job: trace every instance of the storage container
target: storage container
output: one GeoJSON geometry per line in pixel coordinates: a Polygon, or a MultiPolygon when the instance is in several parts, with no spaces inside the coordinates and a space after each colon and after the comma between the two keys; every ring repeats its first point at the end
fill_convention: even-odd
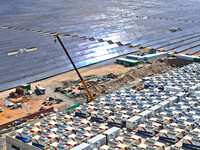
{"type": "Polygon", "coordinates": [[[129,139],[133,140],[135,145],[139,145],[142,141],[140,136],[133,134],[132,134],[129,132],[125,132],[122,136],[129,139]]]}
{"type": "Polygon", "coordinates": [[[139,62],[135,60],[133,60],[122,58],[117,58],[116,61],[117,64],[119,64],[131,66],[135,66],[139,64],[139,62]]]}
{"type": "Polygon", "coordinates": [[[81,144],[71,149],[72,150],[92,150],[89,144],[87,143],[81,143],[81,144]]]}
{"type": "Polygon", "coordinates": [[[107,136],[106,137],[106,141],[109,142],[110,140],[115,138],[120,135],[120,128],[114,127],[111,128],[107,130],[108,131],[103,132],[103,135],[107,136]]]}
{"type": "Polygon", "coordinates": [[[159,105],[161,106],[161,111],[163,111],[170,106],[170,101],[164,101],[158,104],[159,105]]]}
{"type": "Polygon", "coordinates": [[[32,140],[32,145],[33,145],[40,148],[45,149],[49,148],[49,146],[50,144],[48,139],[44,137],[42,137],[38,135],[37,135],[33,137],[32,140]]]}
{"type": "Polygon", "coordinates": [[[121,117],[115,116],[112,116],[108,117],[108,124],[114,125],[117,126],[122,126],[123,125],[123,121],[121,117]]]}
{"type": "Polygon", "coordinates": [[[20,129],[16,131],[16,138],[24,142],[28,142],[31,141],[32,135],[32,133],[28,130],[22,129],[20,129]]]}
{"type": "Polygon", "coordinates": [[[182,92],[182,89],[178,87],[172,86],[165,86],[164,89],[164,91],[171,92],[179,93],[182,92]]]}
{"type": "Polygon", "coordinates": [[[151,116],[152,118],[152,111],[146,110],[138,114],[141,118],[142,123],[144,120],[145,122],[145,120],[150,118],[151,116]]]}
{"type": "Polygon", "coordinates": [[[89,139],[87,143],[89,144],[92,149],[97,148],[99,148],[105,144],[106,144],[106,136],[101,134],[100,134],[96,136],[90,139],[89,139]]]}
{"type": "Polygon", "coordinates": [[[181,92],[176,95],[178,97],[178,101],[182,101],[185,97],[187,95],[183,92],[181,92]]]}
{"type": "Polygon", "coordinates": [[[194,95],[194,93],[198,88],[198,86],[193,86],[188,88],[190,89],[188,91],[190,95],[194,95]]]}
{"type": "Polygon", "coordinates": [[[131,118],[126,121],[126,127],[127,129],[132,130],[136,127],[139,126],[137,125],[141,123],[141,117],[139,116],[135,116],[131,118]]]}
{"type": "Polygon", "coordinates": [[[156,105],[154,106],[149,109],[152,113],[152,116],[154,116],[160,112],[161,110],[161,106],[160,105],[156,105]]]}
{"type": "Polygon", "coordinates": [[[196,149],[200,149],[200,142],[199,138],[193,137],[186,135],[183,139],[183,146],[190,147],[196,149]]]}
{"type": "Polygon", "coordinates": [[[66,145],[59,143],[55,142],[51,144],[50,145],[50,150],[69,150],[69,147],[66,145]]]}
{"type": "Polygon", "coordinates": [[[163,131],[162,129],[159,133],[159,138],[165,140],[176,143],[179,139],[178,140],[177,133],[172,131],[168,131],[163,129],[163,131]]]}
{"type": "Polygon", "coordinates": [[[92,113],[91,111],[91,119],[93,120],[102,121],[102,122],[106,121],[106,115],[102,112],[93,111],[92,113]]]}
{"type": "Polygon", "coordinates": [[[200,97],[200,91],[195,91],[194,94],[195,96],[200,97]]]}
{"type": "Polygon", "coordinates": [[[144,134],[148,135],[153,136],[156,134],[155,129],[155,127],[151,125],[141,124],[138,126],[138,132],[144,134]]]}
{"type": "MultiPolygon", "coordinates": [[[[174,96],[171,97],[166,100],[169,101],[170,101],[170,106],[173,106],[175,102],[176,104],[178,101],[178,97],[174,96]]],[[[180,94],[180,93],[179,92],[179,94],[180,94]]]]}
{"type": "Polygon", "coordinates": [[[75,115],[86,117],[90,116],[90,112],[88,108],[78,107],[76,108],[75,109],[75,115]]]}

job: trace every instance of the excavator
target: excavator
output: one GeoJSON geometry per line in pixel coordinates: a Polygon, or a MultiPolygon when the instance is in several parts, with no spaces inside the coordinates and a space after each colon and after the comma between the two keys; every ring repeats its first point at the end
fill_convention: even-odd
{"type": "Polygon", "coordinates": [[[95,100],[95,99],[92,95],[87,86],[85,82],[77,68],[70,56],[64,45],[61,40],[58,34],[54,34],[53,36],[57,38],[57,39],[61,45],[65,53],[69,59],[75,70],[80,79],[82,84],[84,88],[87,93],[87,95],[91,98],[87,101],[90,102],[95,100]]]}

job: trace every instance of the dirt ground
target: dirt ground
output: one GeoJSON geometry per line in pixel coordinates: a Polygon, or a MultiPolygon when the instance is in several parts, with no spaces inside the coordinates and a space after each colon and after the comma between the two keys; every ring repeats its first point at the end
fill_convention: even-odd
{"type": "MultiPolygon", "coordinates": [[[[95,64],[87,67],[81,68],[79,70],[80,73],[83,77],[93,75],[97,75],[101,76],[110,73],[117,74],[124,73],[131,69],[132,68],[127,68],[121,65],[114,64],[114,63],[116,59],[110,59],[112,60],[104,61],[105,62],[95,64]]],[[[39,84],[46,88],[46,94],[52,94],[48,92],[48,87],[54,88],[60,86],[62,87],[65,82],[68,81],[72,81],[78,79],[79,79],[75,71],[73,71],[75,70],[71,71],[57,75],[53,77],[48,78],[34,83],[31,83],[31,87],[33,88],[37,85],[39,84]]],[[[10,89],[12,90],[5,91],[0,93],[0,98],[3,98],[7,96],[10,92],[14,90],[15,89],[10,89]]],[[[53,95],[54,96],[55,96],[54,92],[53,95]]]]}
{"type": "MultiPolygon", "coordinates": [[[[22,108],[19,108],[11,110],[10,108],[4,106],[1,100],[0,103],[0,108],[1,106],[4,110],[4,111],[0,113],[0,125],[4,123],[9,122],[13,120],[15,120],[25,116],[31,113],[38,112],[41,107],[48,108],[52,107],[50,106],[46,106],[42,105],[46,97],[47,96],[38,96],[34,95],[32,96],[28,96],[28,99],[22,103],[22,108]]],[[[61,105],[66,105],[63,103],[59,103],[61,104],[54,104],[53,107],[56,108],[63,106],[61,105]]]]}
{"type": "MultiPolygon", "coordinates": [[[[144,67],[140,69],[136,69],[136,67],[125,67],[121,65],[115,64],[116,58],[89,66],[88,67],[80,68],[79,70],[82,76],[85,78],[88,76],[94,75],[103,76],[112,73],[116,75],[120,75],[119,78],[110,81],[96,87],[91,90],[92,93],[96,93],[98,97],[104,95],[108,93],[112,93],[118,90],[124,89],[126,87],[136,87],[141,86],[142,82],[142,78],[147,76],[153,73],[155,76],[160,74],[164,71],[168,71],[180,66],[186,65],[192,62],[187,62],[183,60],[179,60],[175,58],[169,58],[164,58],[151,61],[148,63],[142,63],[139,65],[144,67]]],[[[75,71],[68,71],[70,72],[63,73],[59,75],[42,80],[31,84],[32,89],[34,89],[36,85],[40,84],[42,86],[46,89],[46,94],[42,96],[31,96],[27,98],[31,99],[23,103],[23,107],[15,110],[10,110],[10,108],[5,108],[2,104],[0,100],[0,107],[4,107],[4,112],[0,113],[0,124],[13,120],[17,119],[26,115],[29,113],[32,113],[39,110],[42,104],[47,97],[50,97],[62,99],[64,102],[60,104],[53,105],[53,107],[57,108],[61,111],[65,111],[63,110],[75,104],[73,103],[81,103],[86,102],[86,99],[80,98],[69,98],[67,95],[56,92],[55,94],[54,89],[57,87],[62,87],[67,84],[72,82],[78,78],[78,77],[75,71]]],[[[11,91],[15,90],[13,89],[6,91],[0,93],[0,99],[1,99],[7,97],[11,91]]],[[[46,108],[51,107],[47,106],[46,108]]]]}
{"type": "Polygon", "coordinates": [[[193,56],[197,56],[200,57],[200,52],[193,54],[193,56]]]}
{"type": "MultiPolygon", "coordinates": [[[[101,96],[115,91],[128,86],[132,87],[140,85],[142,77],[145,77],[152,73],[156,74],[160,74],[162,71],[167,70],[165,71],[171,70],[178,65],[182,65],[182,62],[177,62],[177,59],[171,58],[166,58],[155,60],[148,63],[142,63],[139,65],[144,67],[138,70],[137,71],[136,67],[125,67],[122,65],[115,64],[116,58],[79,69],[79,70],[84,79],[88,76],[94,75],[103,76],[112,73],[116,75],[120,75],[119,78],[110,81],[96,87],[90,91],[98,96],[96,97],[101,96]]],[[[46,94],[43,96],[29,96],[30,100],[24,103],[23,102],[23,107],[15,110],[10,110],[10,108],[5,108],[4,106],[0,106],[4,108],[4,112],[0,113],[0,124],[9,121],[22,117],[28,114],[28,113],[32,113],[39,110],[42,104],[47,97],[50,97],[62,99],[64,103],[52,105],[56,108],[62,107],[58,110],[63,110],[71,106],[75,103],[83,103],[87,100],[83,98],[69,98],[66,94],[62,94],[58,92],[56,94],[54,91],[56,87],[63,87],[77,79],[79,79],[75,71],[68,71],[70,72],[63,73],[59,75],[42,80],[31,84],[32,89],[35,89],[35,86],[39,84],[45,88],[46,88],[46,94]]],[[[0,99],[6,98],[12,90],[5,91],[0,93],[0,99]]]]}
{"type": "MultiPolygon", "coordinates": [[[[0,105],[4,110],[4,111],[0,113],[0,124],[8,122],[25,116],[29,113],[32,113],[38,111],[43,105],[42,104],[47,97],[59,98],[63,100],[64,100],[64,102],[60,104],[56,104],[52,106],[59,109],[60,111],[73,105],[74,105],[75,102],[78,103],[86,102],[86,99],[77,99],[69,98],[67,95],[56,92],[55,94],[54,89],[57,87],[63,87],[66,82],[71,82],[77,79],[78,79],[78,77],[75,71],[71,71],[46,79],[42,80],[38,82],[32,83],[31,86],[32,89],[35,89],[35,86],[39,84],[44,87],[46,88],[46,92],[44,96],[28,96],[30,100],[22,104],[23,106],[24,107],[13,110],[10,110],[10,108],[5,108],[7,107],[3,106],[2,99],[7,97],[8,96],[10,92],[15,91],[15,89],[13,89],[6,91],[0,93],[0,105]]],[[[127,68],[121,65],[114,64],[115,60],[116,59],[114,59],[103,62],[86,67],[78,69],[84,78],[85,77],[92,75],[97,75],[101,76],[105,75],[109,73],[118,74],[124,73],[130,70],[133,67],[127,68]]]]}

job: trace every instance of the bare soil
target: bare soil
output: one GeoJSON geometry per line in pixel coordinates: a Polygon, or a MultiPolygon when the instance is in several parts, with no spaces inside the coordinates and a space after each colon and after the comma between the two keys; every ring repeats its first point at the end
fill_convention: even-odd
{"type": "Polygon", "coordinates": [[[2,101],[0,98],[0,108],[1,106],[4,110],[4,111],[0,113],[0,125],[11,121],[14,120],[24,117],[29,114],[31,113],[38,112],[41,107],[48,108],[52,107],[53,106],[55,108],[61,108],[58,110],[63,110],[63,105],[66,108],[70,106],[65,103],[55,104],[54,104],[51,106],[45,106],[42,104],[47,97],[48,96],[41,96],[33,95],[29,96],[21,97],[17,99],[11,98],[13,99],[8,99],[10,100],[14,103],[22,102],[22,108],[12,109],[11,111],[11,108],[7,107],[4,106],[2,101]]]}
{"type": "MultiPolygon", "coordinates": [[[[136,70],[136,67],[125,67],[121,65],[115,64],[116,59],[112,59],[107,61],[78,69],[84,78],[93,75],[103,76],[112,73],[116,75],[120,75],[119,78],[110,81],[95,87],[90,91],[94,94],[95,93],[97,97],[107,94],[128,86],[132,87],[140,85],[142,77],[145,77],[152,73],[156,75],[162,73],[162,71],[168,71],[180,66],[186,65],[189,62],[187,62],[173,58],[164,58],[160,59],[154,60],[147,63],[141,63],[143,68],[136,70]]],[[[39,110],[42,104],[47,97],[50,97],[62,99],[64,102],[60,104],[53,105],[54,107],[60,109],[58,110],[65,111],[63,110],[75,104],[73,103],[82,103],[86,102],[86,98],[69,98],[66,94],[62,94],[58,92],[56,94],[53,90],[57,87],[63,87],[71,83],[75,80],[78,79],[77,75],[75,71],[68,71],[70,72],[63,73],[59,75],[42,80],[31,84],[32,89],[35,89],[35,86],[39,84],[46,88],[46,94],[43,96],[37,96],[35,95],[24,97],[17,99],[11,99],[11,101],[15,102],[22,102],[24,107],[14,110],[10,110],[10,108],[5,108],[4,106],[0,106],[4,108],[4,112],[0,113],[0,124],[9,121],[22,117],[28,114],[28,113],[32,113],[39,110]]],[[[13,89],[0,93],[0,99],[8,96],[13,89]]],[[[0,102],[1,104],[1,99],[0,102]]]]}

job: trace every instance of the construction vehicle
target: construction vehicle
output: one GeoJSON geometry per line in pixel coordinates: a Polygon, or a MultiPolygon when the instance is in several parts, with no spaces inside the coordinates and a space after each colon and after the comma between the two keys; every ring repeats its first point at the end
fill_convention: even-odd
{"type": "Polygon", "coordinates": [[[36,92],[40,95],[44,95],[46,90],[46,89],[39,85],[37,85],[36,88],[36,92]]]}
{"type": "Polygon", "coordinates": [[[74,68],[80,79],[83,86],[87,93],[90,98],[91,99],[86,102],[90,102],[95,100],[88,88],[84,80],[80,74],[76,66],[70,56],[68,52],[65,47],[60,38],[57,34],[54,34],[54,35],[57,39],[61,45],[63,49],[65,52],[65,53],[69,59],[74,68]]]}

